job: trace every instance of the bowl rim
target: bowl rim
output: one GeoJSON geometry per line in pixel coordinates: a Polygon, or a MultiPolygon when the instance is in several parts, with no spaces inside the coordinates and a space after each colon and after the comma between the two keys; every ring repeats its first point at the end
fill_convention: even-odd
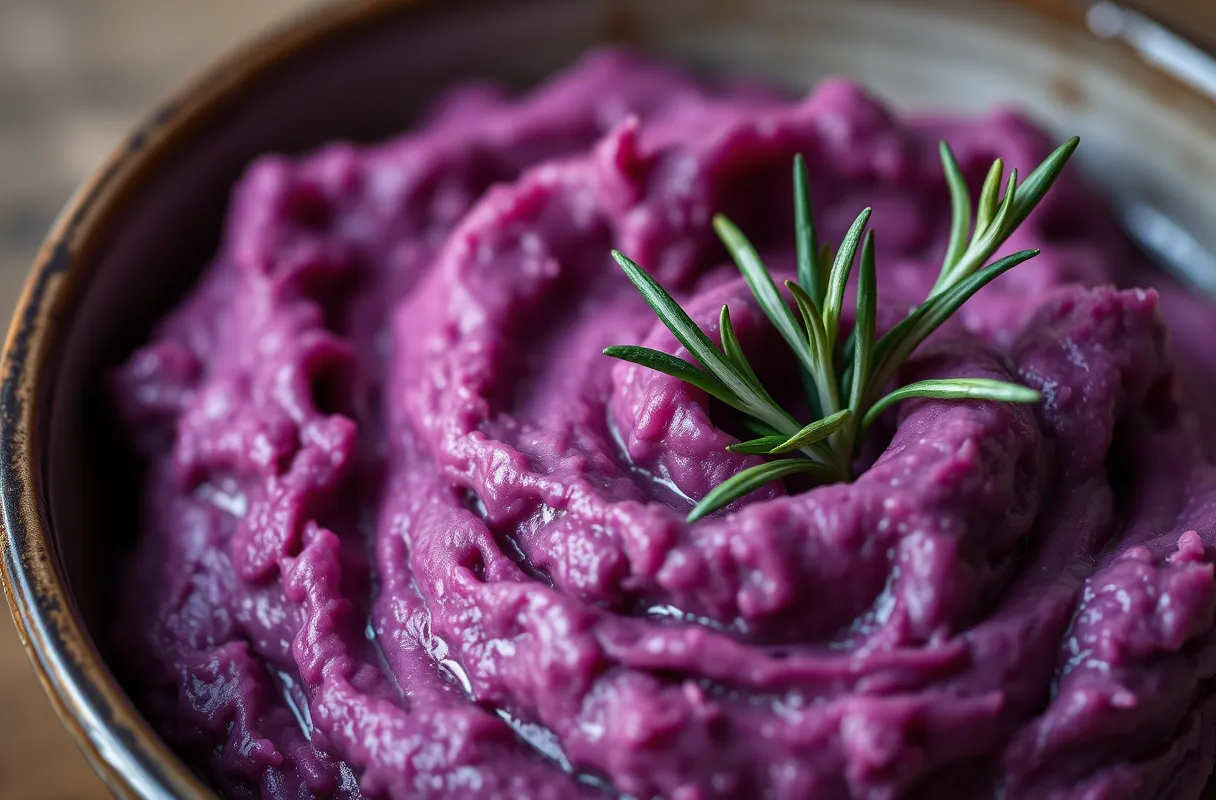
{"type": "Polygon", "coordinates": [[[116,796],[124,798],[172,797],[187,800],[211,800],[217,796],[151,728],[108,669],[85,626],[65,579],[47,514],[41,453],[43,446],[40,413],[54,379],[53,352],[66,326],[66,310],[92,275],[88,256],[100,246],[109,221],[183,142],[237,102],[245,89],[321,43],[360,31],[385,16],[421,0],[326,0],[252,37],[215,60],[156,106],[72,194],[42,243],[23,286],[0,357],[0,491],[3,520],[0,530],[0,578],[21,642],[54,709],[95,772],[116,796]]]}
{"type": "MultiPolygon", "coordinates": [[[[93,275],[88,256],[100,246],[108,224],[172,153],[208,122],[235,104],[246,88],[322,43],[352,34],[405,7],[421,4],[421,0],[328,0],[250,38],[209,65],[149,113],[71,196],[41,245],[21,292],[0,358],[0,559],[3,587],[20,639],[54,708],[97,774],[115,795],[125,798],[171,797],[186,800],[210,800],[216,796],[152,729],[112,675],[90,637],[65,579],[47,515],[42,459],[41,407],[54,381],[54,348],[62,339],[68,308],[93,275]]],[[[1040,14],[1094,32],[1085,15],[1097,6],[1116,7],[1140,24],[1151,25],[1198,53],[1216,57],[1204,46],[1128,6],[1101,0],[1065,5],[1033,0],[1010,0],[1040,14]]],[[[1216,86],[1195,85],[1161,64],[1153,64],[1184,90],[1216,102],[1216,86]]],[[[1130,37],[1115,35],[1135,55],[1150,60],[1130,37]]]]}

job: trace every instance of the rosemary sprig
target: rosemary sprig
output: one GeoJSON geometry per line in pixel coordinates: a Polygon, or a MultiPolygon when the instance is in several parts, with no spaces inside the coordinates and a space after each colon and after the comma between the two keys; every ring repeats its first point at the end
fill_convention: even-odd
{"type": "Polygon", "coordinates": [[[1014,169],[1001,193],[1005,167],[1000,159],[994,162],[983,185],[972,221],[971,197],[959,166],[947,143],[941,143],[941,158],[951,198],[952,220],[947,249],[937,280],[925,301],[879,339],[876,332],[876,248],[874,231],[867,231],[871,209],[860,212],[835,253],[817,237],[806,165],[801,155],[794,160],[794,179],[797,279],[784,282],[798,313],[794,313],[748,238],[722,214],[712,223],[763,311],[794,354],[815,420],[805,426],[779,405],[760,382],[744,354],[724,304],[719,315],[720,348],[641,267],[616,250],[612,254],[662,322],[700,365],[666,353],[638,346],[609,346],[604,353],[681,379],[741,412],[756,438],[729,446],[732,452],[763,455],[796,455],[747,468],[714,487],[687,515],[691,523],[768,483],[800,472],[828,482],[850,480],[861,435],[885,410],[910,398],[964,399],[1024,403],[1038,402],[1038,391],[998,380],[966,378],[921,381],[886,392],[895,375],[920,344],[971,297],[999,275],[1039,254],[1031,249],[988,262],[1043,198],[1080,142],[1075,136],[1059,147],[1020,184],[1014,169]],[[847,338],[840,325],[844,295],[854,264],[858,262],[856,320],[847,338]]]}

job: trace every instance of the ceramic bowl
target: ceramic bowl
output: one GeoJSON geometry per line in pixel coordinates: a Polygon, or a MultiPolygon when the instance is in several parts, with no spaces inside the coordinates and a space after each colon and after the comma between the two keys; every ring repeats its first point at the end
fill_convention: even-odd
{"type": "Polygon", "coordinates": [[[710,73],[744,73],[803,87],[829,72],[857,78],[900,107],[975,110],[1011,103],[1022,107],[1059,134],[1082,134],[1081,166],[1111,194],[1130,231],[1168,267],[1188,270],[1197,291],[1216,288],[1216,117],[1216,66],[1203,52],[1145,18],[1113,4],[1069,5],[1056,0],[1018,3],[970,0],[747,0],[444,0],[375,0],[334,6],[313,14],[224,60],[149,117],[73,198],[52,229],[34,266],[6,343],[0,375],[0,481],[4,518],[2,545],[5,588],[22,637],[56,708],[105,782],[118,796],[133,798],[211,798],[210,790],[152,731],[112,676],[92,636],[107,613],[107,584],[116,556],[131,539],[134,495],[96,398],[97,371],[131,349],[155,318],[186,290],[216,245],[228,191],[245,164],[265,151],[298,152],[334,138],[372,140],[408,126],[413,112],[441,88],[466,78],[491,78],[522,86],[538,81],[600,42],[622,42],[710,73]]]}

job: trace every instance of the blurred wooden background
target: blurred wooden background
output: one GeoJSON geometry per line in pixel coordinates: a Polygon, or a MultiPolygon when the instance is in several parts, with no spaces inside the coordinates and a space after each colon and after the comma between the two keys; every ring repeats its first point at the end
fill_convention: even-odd
{"type": "MultiPolygon", "coordinates": [[[[307,6],[314,0],[0,0],[0,317],[8,319],[27,266],[45,230],[73,187],[117,142],[144,110],[209,60],[248,34],[307,6]]],[[[30,668],[6,613],[0,611],[0,788],[0,799],[82,800],[107,796],[54,716],[30,668]]],[[[1216,0],[1142,0],[1142,4],[1177,26],[1216,43],[1216,0]]]]}
{"type": "MultiPolygon", "coordinates": [[[[79,180],[116,145],[139,115],[215,56],[248,34],[308,5],[305,0],[0,0],[0,313],[6,325],[30,259],[55,214],[79,180]]],[[[18,641],[7,611],[0,610],[0,796],[4,800],[93,800],[108,797],[53,712],[18,641]]]]}

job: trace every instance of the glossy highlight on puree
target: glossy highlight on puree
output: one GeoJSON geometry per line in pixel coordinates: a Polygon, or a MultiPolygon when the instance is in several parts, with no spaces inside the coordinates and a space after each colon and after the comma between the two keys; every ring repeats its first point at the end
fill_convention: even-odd
{"type": "Polygon", "coordinates": [[[633,342],[687,357],[610,259],[615,248],[644,265],[708,331],[727,302],[741,343],[767,387],[800,393],[792,356],[757,307],[710,226],[721,211],[746,231],[777,278],[794,274],[790,162],[805,154],[823,237],[837,242],[860,207],[874,207],[880,331],[926,295],[936,279],[951,220],[937,143],[948,140],[973,188],[996,156],[1025,172],[1054,144],[1014,111],[979,118],[898,117],[858,86],[831,79],[801,100],[747,81],[714,86],[626,54],[603,52],[519,99],[479,84],[452,90],[412,132],[369,148],[337,143],[295,160],[268,154],[235,187],[222,246],[198,284],[109,379],[115,407],[144,463],[139,543],[120,579],[107,649],[129,691],[163,735],[228,797],[993,797],[1197,797],[1211,769],[1216,733],[1207,685],[1216,667],[1212,546],[1216,544],[1216,475],[1202,451],[1216,442],[1211,424],[1193,415],[1216,382],[1212,309],[1150,274],[1080,177],[1068,170],[1002,251],[1044,251],[980,292],[911,359],[898,381],[961,376],[1017,381],[1043,393],[1039,405],[921,400],[904,402],[871,429],[854,483],[767,485],[718,514],[688,525],[684,515],[711,487],[761,458],[725,450],[745,434],[732,413],[677,379],[600,355],[605,346],[633,342]]]}

